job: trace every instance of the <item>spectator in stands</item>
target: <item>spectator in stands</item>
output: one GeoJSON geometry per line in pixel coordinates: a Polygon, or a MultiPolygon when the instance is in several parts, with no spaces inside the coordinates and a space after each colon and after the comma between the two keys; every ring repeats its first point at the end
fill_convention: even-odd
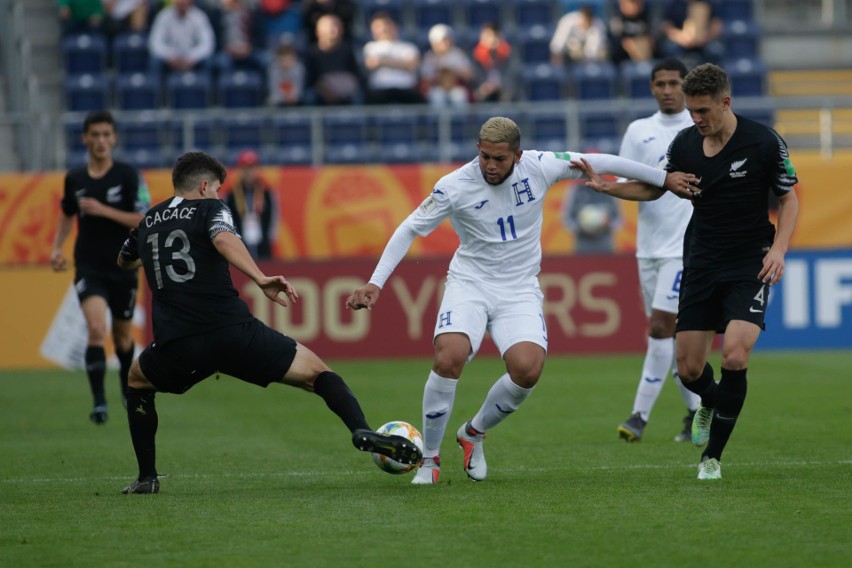
{"type": "Polygon", "coordinates": [[[307,104],[335,105],[344,104],[363,104],[361,72],[352,45],[344,40],[342,20],[335,14],[324,14],[318,20],[316,26],[317,42],[308,47],[305,64],[306,70],[306,86],[305,99],[307,104]]]}
{"type": "Polygon", "coordinates": [[[551,60],[554,65],[599,61],[606,60],[608,53],[608,34],[604,22],[595,15],[594,6],[585,3],[578,10],[567,13],[560,18],[550,44],[551,60]]]}
{"type": "Polygon", "coordinates": [[[301,13],[302,29],[309,45],[317,42],[317,23],[323,15],[332,14],[337,16],[341,23],[343,40],[351,45],[353,43],[352,28],[355,17],[355,4],[350,0],[307,0],[302,3],[301,13]]]}
{"type": "Polygon", "coordinates": [[[149,4],[147,0],[103,0],[103,7],[105,12],[108,16],[107,27],[110,36],[114,36],[121,33],[130,32],[143,32],[147,31],[148,21],[148,12],[149,4]]]}
{"type": "Polygon", "coordinates": [[[617,5],[613,11],[609,21],[610,41],[610,56],[613,63],[619,64],[625,61],[641,62],[652,60],[654,41],[649,13],[645,0],[618,0],[617,5]]]}
{"type": "Polygon", "coordinates": [[[370,28],[373,39],[363,47],[364,62],[367,72],[367,100],[368,104],[409,103],[423,103],[423,98],[418,89],[418,70],[420,63],[420,51],[415,44],[399,39],[397,24],[388,12],[377,12],[370,21],[370,28]]]}
{"type": "Polygon", "coordinates": [[[659,55],[683,58],[688,67],[705,62],[719,62],[724,54],[724,49],[719,39],[723,31],[724,25],[718,14],[716,3],[710,0],[670,0],[664,10],[661,25],[661,39],[659,43],[659,55]]]}
{"type": "Polygon", "coordinates": [[[80,33],[102,33],[104,30],[104,19],[105,13],[101,0],[59,0],[59,17],[63,34],[68,35],[80,33]]]}
{"type": "Polygon", "coordinates": [[[149,49],[155,72],[180,72],[208,68],[215,49],[215,33],[208,17],[202,10],[194,5],[193,0],[172,0],[171,4],[160,11],[153,21],[149,37],[149,49]]]}
{"type": "Polygon", "coordinates": [[[508,101],[512,100],[512,81],[508,79],[511,63],[510,59],[512,51],[510,44],[504,38],[498,25],[492,22],[486,22],[480,32],[479,41],[473,49],[473,57],[475,64],[475,81],[474,100],[484,102],[508,101]]]}
{"type": "Polygon", "coordinates": [[[612,199],[606,200],[600,197],[605,195],[585,186],[584,182],[577,182],[567,189],[569,193],[563,202],[562,217],[564,226],[575,235],[575,254],[610,254],[614,252],[614,232],[621,224],[621,215],[617,200],[612,199]]]}
{"type": "Polygon", "coordinates": [[[274,44],[279,43],[285,37],[297,36],[301,33],[300,8],[298,0],[259,0],[259,8],[260,12],[263,16],[265,27],[265,34],[270,38],[274,38],[274,44]]]}
{"type": "Polygon", "coordinates": [[[263,72],[267,66],[266,58],[261,48],[265,41],[265,35],[260,33],[258,27],[260,20],[256,15],[248,0],[221,0],[221,31],[219,35],[221,42],[222,48],[215,58],[217,69],[223,72],[228,72],[234,69],[249,69],[263,72]],[[258,46],[254,44],[253,38],[263,37],[258,46]]]}
{"type": "Polygon", "coordinates": [[[300,104],[303,96],[306,70],[303,64],[299,59],[298,52],[293,44],[285,41],[278,45],[275,56],[270,65],[268,73],[269,96],[268,103],[275,106],[290,106],[300,104]]]}
{"type": "Polygon", "coordinates": [[[431,103],[434,100],[449,102],[452,106],[466,106],[469,99],[469,89],[473,76],[473,66],[470,58],[463,50],[454,44],[454,37],[452,29],[447,24],[436,24],[430,28],[428,35],[430,48],[424,56],[420,71],[424,91],[431,103]],[[436,91],[433,98],[432,90],[436,91]]]}
{"type": "Polygon", "coordinates": [[[276,240],[278,216],[276,199],[272,190],[261,176],[259,155],[254,151],[249,149],[240,153],[237,159],[237,165],[241,171],[241,175],[225,199],[226,204],[233,214],[234,225],[251,255],[256,260],[268,259],[272,257],[272,244],[276,240]]]}

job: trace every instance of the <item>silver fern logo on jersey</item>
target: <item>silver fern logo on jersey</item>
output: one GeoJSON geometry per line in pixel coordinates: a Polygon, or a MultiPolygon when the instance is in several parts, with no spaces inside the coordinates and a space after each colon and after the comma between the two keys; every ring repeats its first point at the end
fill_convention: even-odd
{"type": "Polygon", "coordinates": [[[740,168],[747,162],[748,158],[741,160],[732,162],[730,166],[730,178],[741,178],[747,176],[747,170],[740,171],[740,168]]]}

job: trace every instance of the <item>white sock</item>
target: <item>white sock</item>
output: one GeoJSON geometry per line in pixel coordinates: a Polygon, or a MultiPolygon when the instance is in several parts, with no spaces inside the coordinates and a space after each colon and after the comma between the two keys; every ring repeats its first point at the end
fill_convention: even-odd
{"type": "Polygon", "coordinates": [[[500,377],[490,389],[482,406],[471,422],[473,428],[480,432],[484,432],[498,424],[516,410],[532,392],[533,388],[525,389],[515,384],[507,373],[500,377]]]}
{"type": "Polygon", "coordinates": [[[634,402],[633,413],[639,412],[642,419],[648,421],[652,409],[661,391],[674,357],[674,342],[673,338],[657,339],[649,337],[647,350],[642,369],[642,374],[634,402]]]}
{"type": "Polygon", "coordinates": [[[431,371],[425,385],[422,405],[423,417],[424,457],[433,457],[439,455],[440,446],[451,414],[458,380],[444,378],[431,371]]]}
{"type": "Polygon", "coordinates": [[[683,399],[689,411],[693,412],[697,410],[700,402],[700,397],[688,389],[684,386],[677,371],[677,365],[675,361],[672,367],[672,376],[680,391],[683,399]]]}

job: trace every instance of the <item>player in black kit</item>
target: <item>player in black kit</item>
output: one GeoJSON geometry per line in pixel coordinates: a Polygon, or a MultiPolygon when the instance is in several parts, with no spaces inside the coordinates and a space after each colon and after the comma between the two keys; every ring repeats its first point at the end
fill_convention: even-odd
{"type": "Polygon", "coordinates": [[[115,258],[131,228],[137,225],[150,204],[148,190],[138,171],[128,164],[113,160],[112,153],[116,140],[114,118],[108,111],[93,111],[84,118],[82,138],[88,153],[88,162],[86,166],[69,170],[66,175],[60,217],[51,254],[51,263],[54,271],[66,270],[66,260],[61,249],[72,228],[74,215],[78,216],[78,233],[74,250],[75,270],[75,286],[88,329],[88,340],[85,355],[85,366],[94,400],[94,406],[89,418],[96,424],[104,424],[108,418],[108,409],[104,389],[106,362],[104,347],[107,332],[106,309],[110,310],[112,318],[112,334],[116,355],[120,365],[120,386],[122,398],[126,389],[128,371],[133,360],[134,342],[131,334],[138,279],[137,271],[123,271],[116,266],[115,258]]]}
{"type": "MultiPolygon", "coordinates": [[[[694,173],[676,192],[694,203],[693,214],[684,239],[684,268],[676,328],[676,348],[679,374],[685,386],[702,398],[692,426],[692,441],[698,446],[707,445],[699,465],[698,479],[721,479],[721,457],[746,398],[748,360],[763,326],[770,286],[782,280],[784,260],[797,219],[798,203],[794,187],[798,180],[784,141],[774,130],[732,112],[729,79],[724,70],[711,63],[695,67],[684,79],[682,87],[694,125],[679,132],[667,152],[668,170],[694,173]],[[724,333],[720,381],[716,383],[708,359],[715,333],[724,333]],[[769,221],[768,197],[770,189],[778,199],[778,230],[769,221]]],[[[625,199],[648,200],[661,196],[660,189],[633,182],[618,184],[603,181],[586,165],[591,187],[625,199]]]]}
{"type": "Polygon", "coordinates": [[[122,493],[158,493],[159,483],[155,460],[155,438],[158,422],[154,396],[157,391],[181,394],[211,375],[220,372],[263,387],[273,382],[294,386],[319,395],[352,432],[352,442],[359,450],[384,454],[401,463],[419,463],[422,453],[411,441],[399,436],[382,436],[370,429],[358,401],[342,379],[312,351],[254,318],[234,287],[230,278],[229,263],[257,284],[269,299],[283,306],[298,299],[296,291],[283,276],[266,276],[258,267],[235,230],[231,212],[217,195],[227,171],[217,160],[199,151],[181,155],[172,171],[174,197],[150,209],[125,242],[118,257],[118,265],[129,270],[142,266],[152,295],[153,342],[135,360],[130,370],[127,407],[131,435],[140,474],[122,493]]]}

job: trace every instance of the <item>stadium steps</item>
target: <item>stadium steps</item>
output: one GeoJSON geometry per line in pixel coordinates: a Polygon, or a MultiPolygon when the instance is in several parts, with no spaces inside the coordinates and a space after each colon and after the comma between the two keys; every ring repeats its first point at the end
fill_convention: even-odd
{"type": "MultiPolygon", "coordinates": [[[[791,147],[818,144],[823,136],[830,133],[835,146],[852,144],[852,108],[834,108],[828,116],[818,108],[810,109],[790,109],[777,111],[775,119],[775,128],[785,139],[791,147]],[[830,124],[830,129],[825,128],[825,124],[830,124]]],[[[823,70],[792,70],[771,72],[769,78],[770,94],[775,97],[816,96],[852,96],[852,70],[825,69],[823,70]]]]}

